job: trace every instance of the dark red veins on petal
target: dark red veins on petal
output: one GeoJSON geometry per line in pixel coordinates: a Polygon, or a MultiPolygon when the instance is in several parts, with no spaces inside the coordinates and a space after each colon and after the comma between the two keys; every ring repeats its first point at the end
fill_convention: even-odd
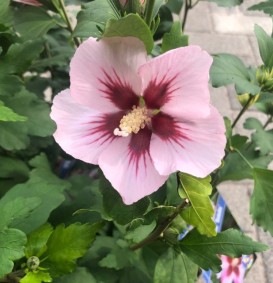
{"type": "Polygon", "coordinates": [[[150,81],[148,85],[143,94],[146,104],[147,107],[151,109],[159,109],[172,98],[172,94],[174,91],[178,89],[179,88],[175,88],[175,80],[178,76],[176,75],[172,77],[167,77],[167,74],[159,81],[158,82],[156,78],[150,81]]]}
{"type": "Polygon", "coordinates": [[[174,119],[174,118],[166,114],[162,113],[158,113],[157,115],[153,116],[151,120],[152,124],[152,131],[157,135],[163,140],[169,141],[173,141],[183,147],[183,143],[182,145],[183,140],[190,140],[190,139],[187,135],[187,129],[185,128],[181,128],[178,124],[174,119]]]}
{"type": "Polygon", "coordinates": [[[113,70],[113,76],[111,76],[104,70],[103,69],[104,78],[99,78],[100,83],[104,85],[104,89],[100,89],[107,99],[108,99],[116,106],[120,109],[123,110],[128,110],[132,109],[133,106],[138,104],[139,98],[134,92],[129,84],[123,82],[114,69],[113,70]]]}
{"type": "Polygon", "coordinates": [[[126,113],[124,111],[120,111],[118,112],[109,114],[105,114],[96,121],[91,122],[89,123],[93,125],[92,126],[90,130],[87,134],[87,136],[93,136],[97,135],[96,139],[93,139],[89,142],[92,143],[100,141],[100,145],[102,145],[106,142],[113,139],[117,138],[114,134],[114,129],[119,127],[120,121],[122,118],[126,113]]]}
{"type": "Polygon", "coordinates": [[[130,164],[133,163],[136,169],[136,175],[138,174],[139,166],[139,162],[142,156],[144,159],[144,164],[146,168],[146,162],[147,152],[149,156],[149,150],[152,132],[146,126],[145,128],[141,130],[136,134],[132,134],[130,143],[129,144],[130,164]]]}

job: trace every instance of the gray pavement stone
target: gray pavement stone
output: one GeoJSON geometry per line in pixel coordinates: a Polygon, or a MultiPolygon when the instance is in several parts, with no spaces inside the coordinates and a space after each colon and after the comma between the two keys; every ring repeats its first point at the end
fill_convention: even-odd
{"type": "Polygon", "coordinates": [[[268,281],[265,281],[269,283],[273,282],[273,275],[272,271],[273,261],[272,251],[273,243],[273,239],[269,232],[265,232],[260,228],[258,228],[258,240],[268,245],[270,249],[269,250],[262,253],[264,268],[265,266],[266,280],[268,281]]]}
{"type": "Polygon", "coordinates": [[[223,116],[225,116],[230,117],[232,112],[231,109],[228,93],[227,88],[225,87],[214,88],[210,87],[211,101],[211,102],[218,110],[221,114],[223,116]]]}
{"type": "Polygon", "coordinates": [[[261,65],[263,64],[260,54],[258,45],[257,40],[254,34],[253,36],[249,36],[249,39],[250,45],[252,49],[255,59],[257,66],[261,65]]]}
{"type": "Polygon", "coordinates": [[[249,214],[249,202],[250,198],[249,189],[253,187],[253,182],[249,181],[245,181],[235,182],[229,181],[219,184],[218,190],[221,194],[225,200],[231,212],[242,231],[248,233],[248,232],[255,233],[256,227],[252,224],[252,220],[249,214]]]}
{"type": "Polygon", "coordinates": [[[213,28],[215,32],[222,34],[239,34],[248,35],[253,34],[255,24],[261,25],[266,31],[270,32],[272,29],[272,23],[270,17],[256,16],[250,16],[245,14],[237,7],[229,8],[225,8],[214,6],[211,10],[213,23],[213,28]]]}
{"type": "Polygon", "coordinates": [[[258,253],[257,258],[254,264],[247,274],[245,280],[244,278],[244,283],[269,283],[273,281],[268,281],[266,275],[266,270],[265,270],[263,258],[261,254],[259,254],[258,253]]]}
{"type": "Polygon", "coordinates": [[[212,54],[223,53],[228,53],[236,55],[242,58],[245,57],[253,56],[249,41],[247,36],[243,35],[231,35],[203,33],[191,32],[186,29],[185,33],[189,35],[189,40],[190,44],[195,44],[199,45],[210,53],[212,54]]]}
{"type": "Polygon", "coordinates": [[[267,15],[260,11],[250,11],[247,9],[254,5],[260,2],[264,2],[263,1],[251,0],[245,0],[239,7],[242,12],[243,13],[248,16],[266,17],[268,17],[267,15]]]}
{"type": "Polygon", "coordinates": [[[240,111],[240,110],[242,107],[237,98],[237,96],[234,85],[228,85],[227,88],[229,98],[231,106],[231,109],[234,110],[240,111]]]}
{"type": "Polygon", "coordinates": [[[203,1],[198,3],[194,8],[189,11],[187,20],[185,28],[185,30],[189,31],[200,32],[206,32],[210,33],[212,29],[212,20],[210,15],[209,4],[208,2],[203,1]]]}
{"type": "MultiPolygon", "coordinates": [[[[259,119],[263,125],[265,123],[267,119],[267,115],[263,113],[256,111],[253,107],[253,109],[254,110],[245,112],[242,117],[238,122],[234,129],[234,132],[238,134],[243,135],[250,136],[251,132],[251,131],[244,128],[243,125],[246,119],[250,117],[253,117],[259,119]]],[[[235,119],[239,112],[240,111],[233,111],[233,119],[235,119]]]]}

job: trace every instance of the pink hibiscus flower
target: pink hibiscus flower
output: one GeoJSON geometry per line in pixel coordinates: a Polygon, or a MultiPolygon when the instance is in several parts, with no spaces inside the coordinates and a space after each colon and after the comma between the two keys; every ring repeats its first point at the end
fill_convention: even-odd
{"type": "Polygon", "coordinates": [[[213,59],[206,53],[196,46],[183,47],[168,52],[154,59],[148,60],[145,48],[141,41],[133,37],[123,38],[104,38],[98,42],[95,38],[89,38],[78,48],[71,62],[70,78],[71,84],[70,89],[64,90],[54,98],[51,116],[58,126],[54,135],[55,139],[66,152],[76,158],[92,164],[98,164],[106,177],[120,194],[125,204],[130,204],[156,191],[166,180],[170,174],[178,170],[200,177],[205,177],[219,166],[224,155],[225,140],[223,119],[214,107],[210,105],[210,99],[208,87],[209,69],[213,59]]]}
{"type": "Polygon", "coordinates": [[[42,6],[42,5],[39,1],[35,0],[14,0],[12,1],[18,2],[29,5],[36,6],[42,6]]]}
{"type": "Polygon", "coordinates": [[[221,257],[222,263],[222,270],[220,274],[219,273],[220,281],[222,283],[242,283],[243,281],[244,276],[245,272],[245,269],[242,264],[242,258],[231,258],[227,256],[222,255],[221,257]]]}

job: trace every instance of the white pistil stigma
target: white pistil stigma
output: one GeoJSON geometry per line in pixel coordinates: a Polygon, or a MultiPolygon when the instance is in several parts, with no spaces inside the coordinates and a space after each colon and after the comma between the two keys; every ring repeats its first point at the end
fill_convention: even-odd
{"type": "Polygon", "coordinates": [[[120,122],[119,127],[114,130],[114,135],[123,137],[127,137],[128,136],[132,133],[137,133],[142,129],[144,128],[146,124],[150,122],[151,118],[148,115],[148,111],[146,107],[133,106],[133,109],[127,114],[123,116],[120,122]]]}

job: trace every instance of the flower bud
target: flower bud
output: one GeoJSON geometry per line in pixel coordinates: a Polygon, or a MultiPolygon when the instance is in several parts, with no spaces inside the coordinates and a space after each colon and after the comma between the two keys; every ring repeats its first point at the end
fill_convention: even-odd
{"type": "Polygon", "coordinates": [[[257,95],[252,95],[249,93],[245,93],[243,94],[237,95],[237,98],[241,105],[244,106],[248,103],[248,108],[252,106],[255,102],[257,102],[260,96],[260,93],[256,94],[257,95]]]}
{"type": "Polygon", "coordinates": [[[27,266],[29,269],[30,270],[37,270],[40,264],[40,262],[39,258],[35,256],[30,256],[32,257],[28,258],[27,262],[27,266]]]}
{"type": "Polygon", "coordinates": [[[273,89],[273,68],[270,69],[264,66],[261,66],[261,67],[257,69],[256,74],[256,78],[263,91],[272,91],[273,89]]]}

